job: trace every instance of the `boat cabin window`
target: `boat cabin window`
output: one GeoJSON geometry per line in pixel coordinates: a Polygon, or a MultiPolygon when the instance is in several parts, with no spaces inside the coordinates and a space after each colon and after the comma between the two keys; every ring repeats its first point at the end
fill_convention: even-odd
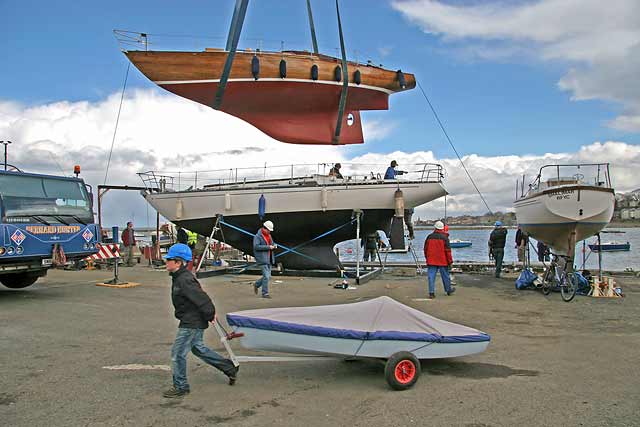
{"type": "Polygon", "coordinates": [[[579,182],[577,178],[573,177],[562,177],[558,178],[552,178],[547,181],[547,186],[549,187],[553,187],[557,186],[564,185],[578,184],[579,182]]]}

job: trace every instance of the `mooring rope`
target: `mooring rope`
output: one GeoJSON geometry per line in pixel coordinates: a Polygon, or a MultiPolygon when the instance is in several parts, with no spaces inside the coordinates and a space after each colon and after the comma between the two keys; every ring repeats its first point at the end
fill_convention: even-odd
{"type": "Polygon", "coordinates": [[[494,214],[476,184],[473,178],[464,163],[447,132],[436,111],[422,87],[416,79],[416,82],[429,106],[439,125],[450,145],[457,157],[464,170],[469,178],[472,184],[479,195],[490,214],[494,214]]]}

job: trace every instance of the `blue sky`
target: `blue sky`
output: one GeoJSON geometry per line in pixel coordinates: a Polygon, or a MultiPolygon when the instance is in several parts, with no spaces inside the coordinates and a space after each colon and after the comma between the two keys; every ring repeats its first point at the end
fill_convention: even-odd
{"type": "MultiPolygon", "coordinates": [[[[532,174],[542,163],[612,161],[615,187],[624,192],[640,187],[636,171],[640,164],[640,22],[640,1],[618,0],[607,6],[599,0],[340,0],[346,47],[350,59],[371,60],[388,68],[414,73],[431,99],[468,166],[494,210],[511,209],[513,181],[524,173],[532,174]]],[[[0,139],[13,139],[9,157],[36,172],[62,173],[81,161],[86,179],[94,185],[103,183],[127,62],[112,32],[115,28],[149,33],[153,49],[197,50],[224,46],[235,0],[121,1],[95,2],[0,0],[0,48],[4,56],[0,82],[0,139]]],[[[447,166],[450,214],[486,211],[465,176],[418,89],[391,96],[389,111],[363,112],[365,145],[337,147],[296,146],[275,142],[242,121],[160,90],[132,67],[115,142],[109,180],[113,184],[140,184],[136,172],[159,168],[211,169],[233,166],[310,162],[361,161],[389,164],[390,156],[405,164],[429,161],[440,162],[447,166]]],[[[287,49],[311,49],[305,0],[250,0],[239,46],[278,50],[282,39],[287,49]]],[[[338,34],[334,0],[312,0],[320,51],[337,56],[338,34]]],[[[129,218],[147,209],[143,201],[119,196],[109,196],[131,207],[129,218]]],[[[422,216],[439,215],[443,205],[436,200],[417,212],[422,216]]]]}
{"type": "MultiPolygon", "coordinates": [[[[638,144],[639,134],[609,128],[606,123],[620,113],[620,105],[602,100],[572,101],[570,92],[559,90],[557,83],[568,68],[563,61],[543,62],[523,56],[496,61],[485,61],[457,56],[451,53],[461,42],[447,43],[439,36],[425,33],[420,27],[410,22],[387,1],[344,1],[340,2],[347,49],[359,51],[359,59],[370,58],[391,68],[399,68],[415,74],[431,98],[460,151],[485,155],[542,153],[559,150],[572,151],[593,141],[620,140],[638,144]]],[[[96,101],[121,89],[126,63],[112,34],[112,29],[127,29],[157,34],[190,35],[221,38],[208,44],[224,45],[234,1],[202,1],[137,1],[81,2],[3,1],[0,7],[4,16],[1,41],[6,60],[0,85],[0,98],[30,104],[58,101],[96,101]]],[[[439,156],[452,155],[419,90],[392,96],[390,111],[365,113],[365,121],[371,118],[394,124],[393,133],[386,138],[348,149],[354,155],[375,151],[432,149],[439,156]]],[[[257,45],[256,39],[265,39],[265,47],[282,39],[297,47],[310,47],[305,4],[302,0],[267,1],[251,0],[240,44],[247,46],[257,45]]],[[[338,43],[335,7],[333,1],[312,1],[319,43],[326,53],[333,54],[338,43]]],[[[134,68],[128,87],[154,87],[134,68]]],[[[172,39],[154,37],[168,46],[172,39]]]]}

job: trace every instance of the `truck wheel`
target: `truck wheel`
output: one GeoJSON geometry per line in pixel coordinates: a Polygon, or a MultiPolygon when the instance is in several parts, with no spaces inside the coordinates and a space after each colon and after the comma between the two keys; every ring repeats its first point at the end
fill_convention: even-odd
{"type": "Polygon", "coordinates": [[[19,273],[3,276],[0,280],[3,285],[9,288],[14,289],[19,289],[24,288],[30,286],[35,283],[40,276],[39,274],[29,273],[19,273]]]}
{"type": "Polygon", "coordinates": [[[404,390],[412,387],[417,381],[421,373],[421,368],[420,361],[412,353],[403,351],[393,354],[388,360],[385,367],[385,379],[392,388],[396,390],[404,390]]]}

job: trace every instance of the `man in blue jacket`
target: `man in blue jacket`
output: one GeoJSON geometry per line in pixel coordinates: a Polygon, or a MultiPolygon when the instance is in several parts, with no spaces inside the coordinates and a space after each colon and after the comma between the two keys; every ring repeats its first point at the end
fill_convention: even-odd
{"type": "Polygon", "coordinates": [[[269,282],[271,275],[271,265],[275,263],[274,251],[277,247],[272,238],[271,233],[274,229],[274,224],[270,221],[265,221],[263,225],[254,236],[253,241],[253,245],[254,257],[257,263],[260,267],[262,271],[262,277],[254,283],[254,293],[258,295],[258,289],[262,287],[262,298],[271,298],[269,291],[269,282]]]}
{"type": "Polygon", "coordinates": [[[406,171],[398,170],[394,169],[398,166],[397,161],[393,160],[390,165],[386,170],[384,178],[385,180],[390,179],[390,180],[395,179],[397,175],[401,175],[407,173],[406,171]]]}
{"type": "Polygon", "coordinates": [[[228,378],[229,385],[235,384],[239,368],[234,366],[232,361],[224,358],[204,345],[203,334],[209,323],[216,321],[215,308],[210,298],[202,289],[199,283],[192,273],[185,267],[192,258],[192,252],[187,245],[179,243],[172,246],[165,257],[166,261],[166,268],[172,278],[172,300],[175,310],[175,317],[180,320],[177,335],[171,351],[173,378],[173,387],[162,394],[166,398],[179,398],[191,392],[187,379],[187,369],[186,356],[190,351],[206,363],[223,372],[228,378]]]}

